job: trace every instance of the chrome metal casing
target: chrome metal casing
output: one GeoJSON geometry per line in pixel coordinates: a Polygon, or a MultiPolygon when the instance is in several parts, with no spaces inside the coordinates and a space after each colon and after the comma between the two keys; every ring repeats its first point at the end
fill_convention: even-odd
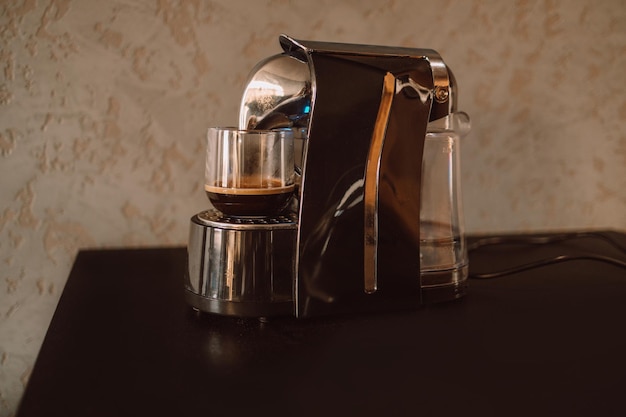
{"type": "Polygon", "coordinates": [[[191,217],[188,252],[188,271],[185,282],[186,298],[191,305],[202,311],[227,315],[244,316],[293,315],[293,298],[294,258],[296,235],[296,223],[294,218],[282,216],[269,218],[242,219],[225,217],[215,210],[208,210],[191,217]]]}

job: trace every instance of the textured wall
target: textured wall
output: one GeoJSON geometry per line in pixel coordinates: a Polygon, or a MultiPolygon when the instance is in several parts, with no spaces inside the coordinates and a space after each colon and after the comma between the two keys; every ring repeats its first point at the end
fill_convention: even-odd
{"type": "Polygon", "coordinates": [[[454,70],[460,86],[460,107],[473,117],[473,130],[463,144],[463,180],[467,229],[473,231],[603,228],[626,229],[626,2],[617,0],[515,1],[317,0],[313,1],[265,0],[170,1],[166,0],[1,0],[0,15],[0,416],[14,412],[77,251],[89,247],[184,245],[189,216],[207,205],[201,186],[203,139],[207,126],[234,124],[243,82],[250,68],[263,57],[279,52],[277,35],[282,32],[306,39],[436,48],[454,70]]]}

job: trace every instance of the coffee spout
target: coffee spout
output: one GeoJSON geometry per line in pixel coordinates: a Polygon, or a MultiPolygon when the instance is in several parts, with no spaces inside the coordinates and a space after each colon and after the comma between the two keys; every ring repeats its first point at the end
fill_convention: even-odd
{"type": "Polygon", "coordinates": [[[246,129],[265,130],[290,127],[308,127],[309,117],[311,109],[311,75],[307,64],[289,55],[282,54],[270,57],[257,64],[248,78],[241,102],[239,117],[239,129],[246,129]]]}

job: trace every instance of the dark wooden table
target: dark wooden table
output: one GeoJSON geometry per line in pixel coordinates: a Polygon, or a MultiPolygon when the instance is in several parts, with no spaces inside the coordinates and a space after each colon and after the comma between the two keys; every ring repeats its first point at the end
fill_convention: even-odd
{"type": "MultiPolygon", "coordinates": [[[[473,280],[466,299],[405,312],[299,321],[290,317],[267,322],[195,314],[183,301],[182,279],[186,255],[184,248],[88,251],[80,251],[50,326],[21,403],[18,416],[308,416],[522,416],[626,416],[626,270],[610,264],[587,260],[566,262],[491,280],[473,280]]],[[[626,255],[607,241],[592,236],[546,245],[509,244],[483,247],[470,255],[472,273],[501,269],[547,256],[594,253],[626,260],[626,255]]],[[[603,232],[626,247],[626,233],[603,232]]]]}

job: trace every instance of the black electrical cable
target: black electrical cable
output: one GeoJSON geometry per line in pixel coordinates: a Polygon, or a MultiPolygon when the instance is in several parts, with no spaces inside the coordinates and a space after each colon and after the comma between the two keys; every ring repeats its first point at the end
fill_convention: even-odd
{"type": "Polygon", "coordinates": [[[511,268],[499,271],[489,273],[471,274],[469,278],[478,279],[491,279],[513,274],[536,268],[555,264],[565,262],[579,260],[588,260],[604,262],[626,269],[626,262],[613,258],[600,255],[560,255],[552,258],[548,258],[524,264],[511,268]]]}
{"type": "MultiPolygon", "coordinates": [[[[578,232],[576,233],[568,233],[546,236],[522,236],[500,237],[496,236],[483,238],[479,239],[468,246],[468,251],[471,252],[483,247],[487,246],[509,244],[519,244],[542,245],[565,241],[568,240],[588,237],[601,239],[607,242],[622,252],[626,254],[626,248],[618,242],[610,237],[596,232],[578,232]]],[[[470,278],[477,279],[489,279],[496,278],[521,272],[528,270],[569,261],[584,260],[588,260],[602,262],[626,269],[626,262],[615,258],[594,254],[583,254],[581,255],[561,255],[550,258],[542,259],[503,270],[486,273],[470,274],[470,278]]]]}
{"type": "Polygon", "coordinates": [[[542,245],[549,243],[554,243],[569,240],[583,238],[593,238],[602,239],[624,253],[626,253],[626,247],[622,246],[619,242],[608,236],[595,232],[577,232],[575,233],[565,233],[543,236],[497,236],[480,238],[468,246],[468,251],[470,251],[486,246],[506,244],[519,244],[542,245]]]}

